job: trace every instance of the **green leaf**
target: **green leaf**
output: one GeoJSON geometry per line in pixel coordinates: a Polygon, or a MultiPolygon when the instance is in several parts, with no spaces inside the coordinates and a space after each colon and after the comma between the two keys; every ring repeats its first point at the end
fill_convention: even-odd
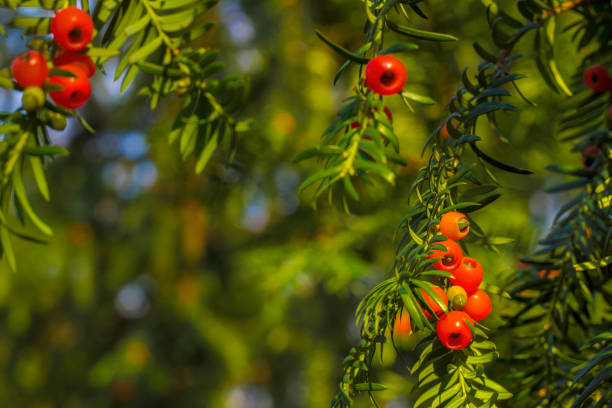
{"type": "Polygon", "coordinates": [[[86,49],[86,54],[92,58],[97,58],[102,57],[109,58],[115,56],[117,56],[121,54],[120,50],[116,50],[101,48],[92,48],[94,47],[86,49]]]}
{"type": "Polygon", "coordinates": [[[154,52],[161,46],[162,42],[162,38],[159,36],[154,39],[146,44],[132,55],[129,60],[132,64],[139,62],[147,57],[154,52]]]}
{"type": "Polygon", "coordinates": [[[385,390],[388,388],[382,384],[374,383],[359,383],[354,385],[354,389],[357,391],[380,391],[385,390]]]}
{"type": "Polygon", "coordinates": [[[582,178],[576,180],[551,187],[545,190],[546,192],[551,193],[561,192],[569,190],[583,187],[591,182],[591,178],[582,178]]]}
{"type": "Polygon", "coordinates": [[[196,165],[196,174],[200,174],[204,169],[210,158],[216,149],[218,145],[218,140],[219,132],[214,132],[213,136],[207,143],[200,156],[196,165]]]}
{"type": "Polygon", "coordinates": [[[489,237],[486,242],[492,245],[504,245],[516,242],[516,239],[508,237],[489,237]]]}
{"type": "Polygon", "coordinates": [[[478,43],[474,41],[472,44],[477,54],[486,61],[490,62],[494,62],[493,63],[497,61],[497,57],[496,57],[487,51],[478,43]]]}
{"type": "Polygon", "coordinates": [[[42,158],[38,157],[30,157],[30,163],[32,168],[35,181],[39,190],[41,194],[45,199],[45,200],[49,201],[50,197],[49,190],[44,172],[43,163],[42,158]]]}
{"type": "Polygon", "coordinates": [[[338,166],[331,167],[320,171],[312,175],[302,182],[298,190],[300,192],[311,185],[318,181],[336,174],[340,173],[342,169],[342,165],[336,165],[338,166]]]}
{"type": "Polygon", "coordinates": [[[35,156],[50,156],[54,155],[63,156],[68,156],[69,154],[68,150],[60,146],[52,145],[45,146],[28,146],[24,147],[24,152],[30,155],[35,156]]]}
{"type": "Polygon", "coordinates": [[[324,42],[340,55],[354,62],[361,64],[367,64],[369,61],[369,59],[360,56],[346,49],[335,43],[330,40],[318,30],[315,30],[316,35],[324,42]]]}
{"type": "Polygon", "coordinates": [[[503,163],[495,159],[494,159],[487,155],[478,148],[475,143],[471,142],[470,146],[475,153],[481,158],[485,161],[492,165],[508,172],[527,175],[530,174],[534,174],[531,171],[524,169],[517,168],[503,163]]]}
{"type": "Polygon", "coordinates": [[[404,97],[421,104],[430,105],[436,104],[435,100],[434,100],[430,97],[422,95],[419,95],[405,90],[401,92],[401,96],[404,97]]]}
{"type": "Polygon", "coordinates": [[[383,50],[378,54],[382,55],[389,54],[398,53],[416,50],[420,48],[417,44],[406,42],[399,42],[401,43],[396,43],[387,48],[383,50]]]}
{"type": "Polygon", "coordinates": [[[393,185],[395,181],[395,174],[389,169],[383,165],[370,161],[359,159],[355,159],[355,167],[359,169],[368,170],[372,171],[376,173],[389,183],[393,185]]]}
{"type": "Polygon", "coordinates": [[[23,182],[21,178],[21,172],[18,168],[13,171],[13,187],[17,198],[30,219],[42,232],[49,236],[53,235],[51,228],[47,224],[42,221],[32,208],[28,200],[27,196],[23,182]]]}
{"type": "Polygon", "coordinates": [[[12,271],[16,271],[16,261],[12,245],[10,238],[8,229],[4,225],[0,225],[0,236],[1,252],[5,255],[10,268],[12,271]]]}
{"type": "Polygon", "coordinates": [[[517,112],[519,110],[512,105],[500,102],[492,101],[488,101],[478,105],[467,114],[463,119],[466,123],[467,122],[477,117],[494,111],[501,110],[517,112]]]}
{"type": "Polygon", "coordinates": [[[394,31],[401,34],[411,37],[425,40],[445,42],[448,41],[457,41],[458,38],[448,34],[437,33],[413,28],[395,23],[387,19],[388,26],[394,31]]]}
{"type": "Polygon", "coordinates": [[[77,75],[70,71],[62,69],[55,67],[54,67],[49,70],[49,76],[53,76],[70,77],[75,78],[78,76],[77,75]]]}
{"type": "Polygon", "coordinates": [[[565,82],[563,78],[560,73],[555,61],[553,57],[548,61],[548,65],[553,76],[559,88],[568,96],[572,96],[573,94],[565,82]]]}

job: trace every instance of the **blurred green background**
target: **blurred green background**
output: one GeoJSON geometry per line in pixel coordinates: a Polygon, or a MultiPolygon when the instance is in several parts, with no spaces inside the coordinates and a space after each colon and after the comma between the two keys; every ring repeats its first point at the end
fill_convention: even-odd
{"type": "MultiPolygon", "coordinates": [[[[461,39],[455,43],[420,43],[421,50],[401,55],[409,74],[407,89],[432,97],[439,103],[409,111],[398,97],[386,97],[408,166],[400,170],[396,186],[362,187],[363,203],[352,203],[352,216],[324,203],[314,212],[309,199],[312,190],[297,196],[298,184],[320,164],[311,161],[294,165],[290,159],[299,151],[316,144],[355,84],[358,72],[353,67],[334,88],[331,78],[343,61],[314,36],[315,28],[353,51],[363,43],[364,10],[358,0],[222,0],[211,15],[220,24],[202,45],[220,48],[229,72],[244,72],[252,76],[252,92],[244,116],[254,118],[254,129],[240,140],[236,160],[225,166],[223,154],[215,157],[204,175],[195,176],[192,162],[181,163],[177,147],[167,146],[167,132],[181,103],[171,97],[153,113],[137,94],[138,82],[120,96],[117,85],[99,72],[94,81],[94,97],[81,111],[97,132],[89,135],[77,122],[51,136],[53,143],[68,146],[71,156],[50,162],[48,176],[53,198],[49,204],[37,196],[31,177],[26,175],[36,207],[56,233],[46,246],[16,241],[19,272],[11,273],[3,260],[0,266],[0,407],[205,407],[260,408],[325,407],[336,392],[345,353],[359,340],[352,313],[361,297],[385,276],[394,256],[394,229],[407,209],[407,195],[413,175],[424,162],[419,153],[426,138],[446,115],[443,105],[456,90],[464,65],[473,73],[479,61],[470,44],[475,40],[490,46],[484,2],[430,0],[424,7],[430,18],[413,20],[418,27],[453,34],[461,39]]],[[[479,130],[487,153],[536,172],[529,177],[498,173],[504,197],[473,216],[489,234],[516,238],[498,254],[478,247],[469,250],[485,267],[485,281],[502,286],[514,275],[519,255],[528,253],[548,224],[562,197],[551,197],[540,191],[560,180],[543,169],[546,165],[559,162],[579,166],[579,156],[555,140],[555,118],[562,98],[546,87],[529,59],[531,36],[517,50],[526,55],[515,68],[529,77],[519,83],[524,94],[539,106],[531,109],[517,97],[513,102],[527,110],[498,117],[510,144],[503,143],[485,121],[479,130]]],[[[411,362],[410,339],[399,339],[402,357],[387,347],[375,381],[388,384],[390,389],[379,394],[382,407],[410,407],[407,362],[411,362]]],[[[15,33],[0,43],[0,61],[5,67],[26,45],[15,33]]],[[[562,73],[569,78],[578,62],[568,41],[558,41],[562,73]]],[[[501,323],[498,314],[513,305],[494,296],[494,315],[486,320],[491,328],[501,323]]],[[[19,96],[0,91],[0,109],[9,110],[19,106],[19,96]]],[[[508,336],[498,336],[502,353],[508,352],[508,336]]],[[[12,14],[2,10],[2,21],[12,14]]]]}

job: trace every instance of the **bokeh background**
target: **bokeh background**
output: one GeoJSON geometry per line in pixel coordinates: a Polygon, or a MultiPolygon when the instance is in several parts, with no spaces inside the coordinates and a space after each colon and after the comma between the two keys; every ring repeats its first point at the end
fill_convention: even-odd
{"type": "MultiPolygon", "coordinates": [[[[195,176],[192,161],[181,162],[177,146],[168,147],[167,134],[180,103],[171,97],[153,113],[137,91],[148,79],[142,75],[123,95],[112,81],[113,60],[105,66],[110,75],[96,74],[93,98],[81,111],[97,132],[91,135],[74,120],[65,131],[51,133],[53,143],[68,147],[71,156],[49,162],[48,177],[53,199],[45,203],[26,174],[35,206],[56,232],[45,246],[16,240],[18,271],[12,274],[4,260],[0,263],[0,407],[152,407],[325,408],[337,390],[345,354],[360,339],[353,312],[362,295],[387,275],[394,256],[394,229],[408,208],[407,193],[416,170],[424,163],[419,153],[427,136],[447,114],[443,106],[459,85],[462,68],[480,63],[470,43],[490,44],[484,2],[430,0],[423,6],[430,17],[426,22],[415,17],[417,26],[458,36],[458,43],[421,43],[421,50],[400,55],[409,72],[408,90],[431,96],[438,104],[407,110],[399,97],[386,97],[408,166],[398,169],[397,186],[362,187],[362,203],[352,203],[350,215],[323,202],[315,212],[310,203],[310,191],[297,195],[298,184],[320,164],[313,162],[292,164],[294,154],[316,144],[356,82],[357,68],[350,70],[334,88],[331,78],[343,61],[314,36],[315,28],[353,51],[363,43],[364,11],[358,0],[222,0],[210,15],[219,25],[200,45],[220,48],[229,72],[245,72],[252,77],[252,91],[244,116],[254,118],[253,130],[241,139],[234,162],[226,166],[223,153],[215,156],[204,175],[195,176]]],[[[484,121],[479,128],[487,153],[536,173],[528,177],[498,173],[504,197],[473,216],[488,233],[517,239],[497,253],[481,248],[469,248],[484,266],[486,282],[503,287],[516,271],[518,258],[532,250],[562,199],[541,192],[561,180],[545,171],[546,164],[561,163],[579,166],[579,156],[556,139],[555,120],[562,98],[546,87],[529,59],[531,40],[528,36],[519,49],[525,56],[515,69],[529,76],[520,82],[522,92],[538,106],[533,109],[517,98],[514,102],[525,110],[499,117],[507,144],[484,121]]],[[[399,356],[388,346],[377,363],[377,382],[389,384],[389,390],[379,393],[381,406],[395,408],[411,406],[408,394],[412,385],[405,363],[412,361],[409,339],[397,339],[403,355],[399,356]]],[[[26,45],[14,31],[0,42],[0,63],[4,68],[26,45]]],[[[559,69],[569,79],[579,61],[568,41],[557,41],[557,52],[567,55],[559,69]]],[[[512,303],[494,296],[494,314],[486,320],[493,329],[501,323],[499,314],[510,310],[512,303]]],[[[18,108],[19,95],[0,90],[0,111],[18,108]]],[[[496,334],[503,355],[508,352],[508,335],[496,334]]],[[[493,368],[492,377],[500,379],[504,371],[493,368]]],[[[3,9],[0,18],[3,22],[13,14],[3,9]]]]}

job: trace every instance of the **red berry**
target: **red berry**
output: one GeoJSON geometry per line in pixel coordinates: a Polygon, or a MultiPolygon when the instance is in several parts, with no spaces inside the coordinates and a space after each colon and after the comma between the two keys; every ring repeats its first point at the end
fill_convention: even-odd
{"type": "MultiPolygon", "coordinates": [[[[430,309],[434,311],[437,316],[444,312],[442,308],[434,301],[432,297],[427,294],[422,288],[420,290],[426,302],[430,309]]],[[[447,304],[448,302],[446,294],[440,287],[432,285],[431,288],[438,296],[443,303],[447,304]]],[[[430,319],[431,314],[427,308],[421,308],[426,318],[430,319]]]]}
{"type": "Polygon", "coordinates": [[[75,52],[74,51],[62,50],[56,57],[53,61],[53,65],[57,66],[70,64],[80,68],[86,73],[88,77],[92,77],[96,71],[96,67],[91,58],[87,55],[75,52]]]}
{"type": "Polygon", "coordinates": [[[471,331],[466,321],[467,319],[472,324],[472,320],[469,315],[462,311],[452,311],[441,316],[437,323],[437,333],[440,340],[444,346],[452,350],[457,350],[465,348],[472,342],[473,336],[471,331]]]}
{"type": "Polygon", "coordinates": [[[436,242],[435,244],[444,246],[448,250],[442,251],[437,249],[433,251],[433,253],[429,255],[429,258],[443,258],[438,262],[432,264],[436,269],[446,271],[452,271],[457,268],[460,264],[463,257],[461,247],[455,242],[451,240],[446,240],[448,241],[436,242]]]}
{"type": "MultiPolygon", "coordinates": [[[[547,270],[543,269],[538,272],[538,276],[540,279],[547,278],[553,278],[559,276],[560,272],[559,270],[547,270]]],[[[589,231],[587,235],[590,235],[590,231],[589,231]]]]}
{"type": "Polygon", "coordinates": [[[446,213],[441,217],[440,224],[440,233],[445,236],[452,240],[459,240],[466,236],[469,232],[469,221],[466,215],[459,212],[452,211],[446,213]]]}
{"type": "Polygon", "coordinates": [[[477,291],[479,286],[483,279],[483,269],[480,263],[474,259],[469,257],[463,257],[459,266],[451,272],[455,278],[450,278],[449,281],[454,285],[460,286],[465,289],[468,295],[470,295],[477,291]]]}
{"type": "Polygon", "coordinates": [[[586,169],[590,169],[594,162],[595,162],[595,158],[592,156],[596,156],[601,153],[601,149],[600,149],[596,146],[587,146],[589,147],[585,148],[584,152],[581,157],[581,161],[583,165],[586,169]]]}
{"type": "Polygon", "coordinates": [[[410,321],[410,316],[407,312],[403,312],[398,316],[396,318],[393,331],[394,335],[400,337],[405,337],[409,336],[412,332],[410,321]]]}
{"type": "Polygon", "coordinates": [[[46,60],[42,53],[35,51],[26,51],[15,58],[11,65],[12,74],[15,81],[22,87],[37,86],[41,86],[45,81],[48,75],[49,71],[46,60]]]}
{"type": "Polygon", "coordinates": [[[56,76],[52,76],[48,79],[50,83],[59,85],[63,87],[63,89],[58,91],[53,91],[49,93],[52,100],[60,106],[70,109],[76,109],[83,105],[89,98],[91,94],[91,87],[89,81],[85,72],[79,67],[71,65],[63,65],[58,67],[63,70],[69,71],[76,75],[76,77],[56,76]]]}
{"type": "Polygon", "coordinates": [[[446,140],[449,140],[451,137],[450,133],[449,133],[447,128],[448,124],[445,124],[442,128],[440,132],[441,137],[446,140]]]}
{"type": "Polygon", "coordinates": [[[612,85],[612,81],[609,74],[607,70],[604,66],[600,65],[593,65],[586,70],[583,77],[586,86],[593,91],[598,93],[603,92],[609,90],[612,85]]]}
{"type": "Polygon", "coordinates": [[[403,88],[407,79],[407,72],[402,62],[398,59],[390,55],[381,55],[370,60],[366,67],[365,74],[365,85],[374,92],[383,95],[389,95],[399,93],[403,88]]]}
{"type": "Polygon", "coordinates": [[[84,49],[92,40],[94,27],[92,19],[88,13],[76,7],[72,6],[59,10],[51,21],[50,29],[56,43],[63,48],[72,51],[79,51],[84,49]]]}
{"type": "Polygon", "coordinates": [[[465,306],[464,310],[470,317],[476,321],[479,321],[483,319],[488,316],[492,309],[491,302],[489,296],[485,292],[481,290],[477,290],[476,292],[469,296],[465,306]]]}

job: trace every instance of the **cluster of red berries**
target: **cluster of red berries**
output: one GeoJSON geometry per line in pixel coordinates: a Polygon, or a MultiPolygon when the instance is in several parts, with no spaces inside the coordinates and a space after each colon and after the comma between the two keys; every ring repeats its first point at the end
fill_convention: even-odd
{"type": "Polygon", "coordinates": [[[60,48],[53,60],[53,65],[62,70],[70,72],[73,76],[67,76],[49,75],[49,68],[47,60],[42,52],[32,50],[22,53],[13,60],[11,67],[13,77],[16,83],[25,89],[22,98],[24,110],[34,110],[44,106],[45,94],[41,87],[48,84],[50,90],[49,95],[56,104],[68,109],[75,109],[83,105],[89,98],[91,94],[91,86],[88,79],[96,73],[96,67],[91,58],[82,52],[90,42],[93,36],[94,27],[93,22],[88,13],[76,7],[67,7],[57,12],[51,21],[50,28],[55,42],[60,48]]]}
{"type": "MultiPolygon", "coordinates": [[[[463,213],[451,211],[444,214],[441,219],[439,227],[440,233],[449,239],[435,243],[442,246],[447,250],[436,249],[428,257],[441,259],[432,264],[436,269],[452,273],[453,277],[448,279],[451,285],[446,292],[439,286],[432,285],[431,289],[437,294],[441,301],[449,306],[450,311],[446,313],[434,300],[421,289],[422,294],[428,306],[437,316],[441,315],[437,322],[437,333],[440,340],[445,347],[454,350],[465,348],[472,342],[473,335],[467,321],[472,324],[485,318],[492,311],[492,306],[489,296],[483,291],[479,287],[483,279],[483,268],[477,260],[463,255],[461,248],[455,241],[462,239],[469,233],[469,220],[463,213]]],[[[396,321],[394,331],[405,334],[410,332],[409,315],[403,314],[396,321]]],[[[431,318],[432,314],[428,310],[422,309],[426,318],[431,318]]]]}

